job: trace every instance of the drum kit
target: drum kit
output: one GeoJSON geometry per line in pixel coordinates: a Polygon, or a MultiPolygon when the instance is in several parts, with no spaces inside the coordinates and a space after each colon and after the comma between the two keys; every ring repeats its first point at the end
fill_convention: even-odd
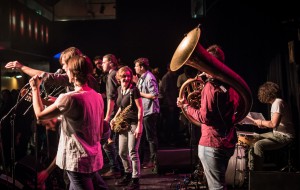
{"type": "Polygon", "coordinates": [[[249,150],[253,147],[255,143],[258,139],[256,137],[257,134],[252,132],[242,131],[238,131],[237,133],[238,137],[238,141],[236,145],[234,153],[230,159],[228,163],[228,165],[226,173],[225,178],[227,185],[231,185],[234,187],[241,187],[244,185],[244,181],[248,178],[248,174],[247,176],[249,170],[248,165],[248,154],[249,150]]]}

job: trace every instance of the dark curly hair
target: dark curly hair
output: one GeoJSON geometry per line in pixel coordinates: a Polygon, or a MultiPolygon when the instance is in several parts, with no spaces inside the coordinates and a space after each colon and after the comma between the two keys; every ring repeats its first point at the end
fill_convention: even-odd
{"type": "Polygon", "coordinates": [[[281,91],[278,84],[271,82],[267,81],[269,82],[266,82],[259,87],[258,94],[258,98],[260,102],[265,103],[270,103],[276,99],[281,97],[281,91]]]}

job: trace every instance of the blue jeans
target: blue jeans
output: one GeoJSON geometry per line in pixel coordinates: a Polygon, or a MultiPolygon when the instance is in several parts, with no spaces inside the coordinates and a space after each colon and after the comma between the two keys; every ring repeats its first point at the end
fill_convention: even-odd
{"type": "Polygon", "coordinates": [[[67,171],[68,176],[70,181],[69,190],[95,190],[93,189],[100,190],[108,190],[108,187],[98,172],[88,173],[81,173],[69,171],[67,171]]]}
{"type": "Polygon", "coordinates": [[[201,145],[198,145],[198,155],[204,169],[204,173],[206,177],[209,189],[212,190],[222,190],[227,189],[225,180],[225,176],[228,164],[228,162],[230,158],[233,154],[234,152],[234,148],[226,149],[222,149],[210,147],[206,147],[201,145]]]}

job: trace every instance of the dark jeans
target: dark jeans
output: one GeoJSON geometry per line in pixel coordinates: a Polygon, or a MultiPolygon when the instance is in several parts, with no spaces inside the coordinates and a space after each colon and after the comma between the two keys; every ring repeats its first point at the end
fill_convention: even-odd
{"type": "Polygon", "coordinates": [[[68,176],[70,180],[70,183],[69,190],[94,190],[92,189],[99,190],[108,190],[108,186],[107,185],[99,174],[98,172],[88,173],[82,173],[67,171],[68,176]]]}
{"type": "Polygon", "coordinates": [[[111,171],[118,172],[120,171],[120,161],[118,159],[118,151],[117,147],[118,142],[118,138],[115,137],[118,136],[116,133],[113,133],[109,132],[113,135],[110,135],[111,139],[115,142],[113,143],[108,144],[108,138],[105,138],[101,140],[101,144],[103,145],[103,148],[109,161],[110,169],[111,171]]]}
{"type": "Polygon", "coordinates": [[[155,113],[148,115],[143,118],[143,128],[144,126],[143,134],[141,139],[140,148],[140,162],[143,163],[144,159],[144,152],[146,140],[149,144],[150,158],[149,162],[156,162],[156,157],[158,144],[157,131],[157,123],[159,118],[159,114],[158,113],[155,113]]]}

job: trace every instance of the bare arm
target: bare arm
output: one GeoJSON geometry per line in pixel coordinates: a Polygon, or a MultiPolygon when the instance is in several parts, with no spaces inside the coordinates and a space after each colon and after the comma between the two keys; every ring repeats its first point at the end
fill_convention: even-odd
{"type": "Polygon", "coordinates": [[[38,173],[38,184],[43,184],[48,177],[56,167],[56,156],[51,163],[46,169],[41,171],[41,172],[38,173]]]}
{"type": "Polygon", "coordinates": [[[40,96],[40,89],[39,87],[41,83],[41,81],[36,74],[35,76],[30,79],[30,85],[32,90],[32,94],[33,106],[36,117],[39,120],[51,119],[55,117],[57,117],[62,114],[61,113],[59,109],[53,104],[48,107],[44,109],[44,108],[41,97],[40,96]]]}
{"type": "Polygon", "coordinates": [[[279,124],[281,120],[281,115],[278,113],[274,113],[271,120],[260,120],[260,119],[258,120],[254,120],[255,124],[260,128],[274,128],[279,125],[279,124]]]}
{"type": "Polygon", "coordinates": [[[110,117],[112,112],[114,108],[115,103],[114,100],[110,99],[108,99],[107,102],[107,113],[106,111],[105,121],[110,122],[110,117]]]}
{"type": "Polygon", "coordinates": [[[23,72],[24,73],[32,77],[35,75],[40,75],[44,72],[43,71],[35,69],[25,66],[19,62],[17,61],[11,61],[13,62],[8,62],[5,66],[5,68],[10,69],[16,69],[23,72]]]}
{"type": "Polygon", "coordinates": [[[138,121],[136,131],[135,129],[134,133],[135,138],[137,138],[141,137],[143,129],[143,111],[142,98],[137,98],[139,99],[135,99],[135,102],[138,109],[138,121]]]}

